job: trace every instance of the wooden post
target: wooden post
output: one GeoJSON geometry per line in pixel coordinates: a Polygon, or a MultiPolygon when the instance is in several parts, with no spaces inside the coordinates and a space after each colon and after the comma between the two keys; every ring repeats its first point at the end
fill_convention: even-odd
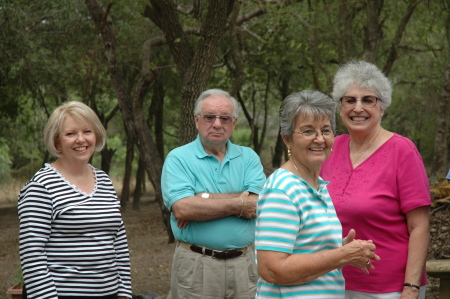
{"type": "Polygon", "coordinates": [[[450,299],[450,259],[445,259],[443,260],[430,260],[426,262],[426,271],[429,276],[439,278],[439,299],[450,299]]]}

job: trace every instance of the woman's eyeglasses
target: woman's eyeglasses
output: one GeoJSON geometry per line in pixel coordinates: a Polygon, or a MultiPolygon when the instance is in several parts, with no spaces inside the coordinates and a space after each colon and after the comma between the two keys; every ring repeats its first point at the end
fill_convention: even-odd
{"type": "MultiPolygon", "coordinates": [[[[294,133],[301,134],[304,139],[309,140],[315,139],[319,134],[319,132],[316,131],[311,129],[307,129],[307,130],[299,132],[292,132],[294,133]]],[[[324,137],[322,138],[332,138],[334,135],[333,131],[330,129],[324,129],[320,131],[320,134],[324,137]]]]}
{"type": "Polygon", "coordinates": [[[357,97],[347,96],[343,96],[340,100],[343,107],[348,108],[352,108],[356,106],[357,101],[360,101],[364,108],[371,108],[376,106],[377,101],[381,101],[381,99],[375,96],[364,96],[360,99],[355,98],[357,97]]]}

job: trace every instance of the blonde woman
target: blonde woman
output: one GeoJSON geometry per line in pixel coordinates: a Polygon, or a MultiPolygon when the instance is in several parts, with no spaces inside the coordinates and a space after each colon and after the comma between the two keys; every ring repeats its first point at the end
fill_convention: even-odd
{"type": "Polygon", "coordinates": [[[18,206],[20,225],[20,256],[25,285],[24,298],[49,299],[81,298],[110,299],[119,299],[131,298],[130,262],[125,230],[116,193],[109,177],[102,171],[93,167],[88,163],[94,152],[100,151],[105,144],[106,132],[94,111],[82,102],[71,101],[61,105],[51,115],[45,128],[44,139],[47,149],[53,156],[57,157],[56,161],[39,170],[20,192],[18,206]]]}

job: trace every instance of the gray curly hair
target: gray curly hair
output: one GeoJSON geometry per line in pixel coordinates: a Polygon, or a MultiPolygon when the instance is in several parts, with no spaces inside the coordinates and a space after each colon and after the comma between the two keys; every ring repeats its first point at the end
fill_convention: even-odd
{"type": "Polygon", "coordinates": [[[331,94],[335,102],[337,103],[339,108],[341,107],[340,100],[352,85],[354,85],[360,88],[371,90],[381,99],[380,105],[383,110],[387,109],[390,105],[392,100],[392,88],[391,83],[389,80],[376,65],[365,61],[361,61],[351,60],[339,68],[334,78],[333,90],[331,94]]]}

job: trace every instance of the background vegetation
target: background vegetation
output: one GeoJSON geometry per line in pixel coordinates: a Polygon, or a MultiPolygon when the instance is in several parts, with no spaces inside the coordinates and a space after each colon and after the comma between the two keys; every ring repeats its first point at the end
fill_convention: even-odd
{"type": "MultiPolygon", "coordinates": [[[[450,0],[403,0],[393,1],[371,0],[254,0],[250,1],[220,0],[84,0],[0,0],[0,188],[6,190],[10,182],[28,180],[38,168],[51,160],[42,142],[42,132],[49,115],[56,106],[67,100],[79,100],[88,104],[97,112],[107,129],[109,138],[106,149],[91,162],[120,180],[123,207],[127,204],[134,185],[138,188],[134,207],[138,209],[140,192],[146,173],[160,202],[159,176],[164,158],[171,149],[195,138],[192,116],[193,103],[202,90],[215,87],[227,90],[240,101],[242,111],[233,142],[253,148],[260,156],[268,172],[279,166],[286,155],[278,135],[278,108],[284,97],[293,92],[310,89],[331,92],[333,76],[339,65],[351,59],[365,59],[378,65],[391,80],[394,86],[393,103],[384,116],[383,127],[410,138],[421,152],[432,182],[445,175],[449,168],[450,68],[450,0]]],[[[339,133],[346,132],[344,127],[338,123],[339,133]]],[[[167,221],[167,213],[161,204],[161,210],[167,221]]]]}

